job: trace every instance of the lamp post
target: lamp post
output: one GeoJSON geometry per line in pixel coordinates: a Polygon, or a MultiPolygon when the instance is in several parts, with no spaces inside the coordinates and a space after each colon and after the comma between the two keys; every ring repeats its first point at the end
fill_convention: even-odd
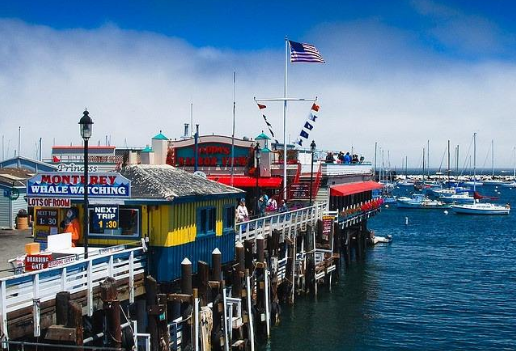
{"type": "Polygon", "coordinates": [[[310,186],[309,205],[312,206],[313,184],[313,171],[314,155],[316,144],[314,140],[313,139],[310,145],[311,155],[311,167],[310,186]]]}
{"type": "Polygon", "coordinates": [[[256,160],[255,177],[256,175],[256,213],[259,213],[259,195],[260,197],[259,190],[259,180],[260,166],[261,150],[259,145],[258,141],[254,149],[254,153],[256,160]]]}
{"type": "Polygon", "coordinates": [[[88,141],[92,134],[92,128],[93,122],[87,110],[85,110],[82,117],[79,122],[81,136],[84,141],[84,180],[83,184],[84,188],[84,201],[83,205],[84,209],[83,224],[84,252],[84,258],[87,259],[88,257],[88,236],[89,231],[88,224],[89,226],[88,214],[88,171],[88,141]]]}

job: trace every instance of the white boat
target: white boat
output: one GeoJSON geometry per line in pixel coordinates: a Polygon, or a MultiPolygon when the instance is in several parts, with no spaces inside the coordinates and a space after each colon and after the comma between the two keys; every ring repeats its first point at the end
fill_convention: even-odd
{"type": "Polygon", "coordinates": [[[486,215],[508,215],[510,211],[510,205],[503,206],[490,203],[483,203],[477,202],[473,204],[453,205],[452,204],[451,208],[455,213],[460,214],[486,215]]]}
{"type": "Polygon", "coordinates": [[[448,205],[440,201],[436,200],[432,200],[425,196],[421,194],[415,194],[410,197],[401,197],[397,198],[397,207],[400,208],[426,209],[433,209],[444,208],[448,206],[448,205]]]}
{"type": "Polygon", "coordinates": [[[375,245],[379,243],[391,243],[392,241],[392,236],[390,235],[388,235],[385,237],[374,236],[372,239],[372,244],[375,245]]]}
{"type": "Polygon", "coordinates": [[[516,188],[516,181],[512,181],[514,182],[504,183],[500,184],[501,187],[510,188],[516,188]]]}
{"type": "Polygon", "coordinates": [[[438,199],[446,203],[461,204],[474,204],[475,200],[473,196],[471,196],[467,193],[456,193],[454,194],[449,194],[451,195],[445,194],[447,195],[443,194],[438,199]]]}
{"type": "Polygon", "coordinates": [[[482,182],[485,187],[486,185],[491,186],[499,186],[499,185],[503,186],[504,182],[502,180],[498,179],[486,179],[482,180],[482,182]]]}
{"type": "Polygon", "coordinates": [[[483,182],[482,182],[478,180],[470,180],[462,183],[463,186],[469,186],[474,187],[483,186],[483,182]]]}

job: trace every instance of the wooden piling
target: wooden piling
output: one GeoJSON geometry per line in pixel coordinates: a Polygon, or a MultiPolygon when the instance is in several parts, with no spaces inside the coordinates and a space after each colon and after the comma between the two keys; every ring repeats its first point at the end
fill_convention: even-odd
{"type": "Polygon", "coordinates": [[[256,250],[257,262],[261,262],[261,263],[265,262],[265,249],[264,251],[265,245],[264,247],[265,243],[264,237],[260,234],[256,237],[256,250]]]}
{"type": "Polygon", "coordinates": [[[221,262],[222,259],[220,250],[217,248],[215,248],[212,253],[212,280],[217,281],[221,281],[222,279],[222,267],[221,262]]]}
{"type": "Polygon", "coordinates": [[[67,324],[68,314],[68,303],[70,300],[70,292],[67,291],[57,292],[55,305],[56,307],[56,324],[59,325],[65,325],[67,324]]]}
{"type": "Polygon", "coordinates": [[[150,335],[151,339],[151,347],[152,351],[156,351],[160,350],[159,345],[160,345],[158,331],[158,322],[159,308],[157,302],[157,295],[158,289],[156,280],[151,276],[147,276],[145,280],[146,295],[146,299],[149,317],[148,320],[147,331],[150,335]]]}
{"type": "Polygon", "coordinates": [[[115,348],[121,348],[121,338],[120,307],[120,303],[118,299],[118,293],[115,279],[111,277],[107,277],[100,285],[101,293],[101,298],[103,302],[103,307],[106,318],[106,329],[108,345],[115,348]]]}
{"type": "Polygon", "coordinates": [[[198,292],[200,299],[200,306],[205,306],[208,304],[209,278],[209,264],[203,261],[198,261],[198,272],[197,276],[198,280],[198,292]]]}
{"type": "Polygon", "coordinates": [[[236,263],[238,264],[238,268],[239,272],[245,272],[245,250],[243,245],[240,241],[236,243],[235,249],[236,259],[236,263]]]}

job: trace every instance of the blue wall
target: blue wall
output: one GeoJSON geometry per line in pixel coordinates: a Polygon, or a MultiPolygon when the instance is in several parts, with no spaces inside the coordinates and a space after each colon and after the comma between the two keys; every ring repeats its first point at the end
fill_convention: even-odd
{"type": "Polygon", "coordinates": [[[234,260],[235,250],[235,231],[226,232],[221,236],[210,236],[197,238],[194,242],[182,245],[170,247],[150,247],[149,257],[150,261],[149,273],[159,282],[167,282],[180,278],[181,274],[181,263],[186,256],[193,264],[193,272],[197,273],[197,263],[199,260],[207,262],[211,266],[212,251],[217,247],[222,254],[222,264],[228,263],[234,260]]]}

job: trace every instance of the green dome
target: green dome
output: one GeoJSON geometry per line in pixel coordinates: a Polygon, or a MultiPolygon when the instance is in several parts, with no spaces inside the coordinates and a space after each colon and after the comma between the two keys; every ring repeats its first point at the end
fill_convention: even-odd
{"type": "Polygon", "coordinates": [[[265,134],[264,134],[262,130],[262,133],[255,138],[255,140],[271,140],[270,137],[269,137],[265,134]]]}
{"type": "Polygon", "coordinates": [[[153,137],[152,139],[163,140],[168,140],[168,138],[162,134],[161,130],[160,133],[153,137]]]}
{"type": "Polygon", "coordinates": [[[148,144],[141,152],[144,153],[148,153],[153,152],[152,146],[151,148],[148,144]]]}

